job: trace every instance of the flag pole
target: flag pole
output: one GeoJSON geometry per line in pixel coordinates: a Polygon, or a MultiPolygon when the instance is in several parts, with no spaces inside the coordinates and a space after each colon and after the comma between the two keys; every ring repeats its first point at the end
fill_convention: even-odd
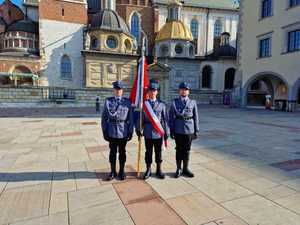
{"type": "MultiPolygon", "coordinates": [[[[139,126],[142,133],[142,129],[143,111],[143,100],[144,92],[143,94],[144,86],[144,38],[142,38],[142,49],[141,47],[142,53],[141,52],[142,60],[142,79],[140,79],[141,90],[140,97],[139,114],[139,126]]],[[[140,168],[141,160],[142,142],[142,136],[139,136],[138,141],[139,141],[138,145],[138,149],[137,166],[137,178],[140,178],[140,168]]]]}

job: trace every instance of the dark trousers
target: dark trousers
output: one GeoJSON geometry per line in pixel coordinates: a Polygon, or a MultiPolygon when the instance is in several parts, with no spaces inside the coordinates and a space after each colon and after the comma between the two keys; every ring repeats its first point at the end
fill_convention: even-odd
{"type": "Polygon", "coordinates": [[[158,139],[145,139],[146,152],[145,155],[145,161],[147,165],[150,165],[152,162],[153,149],[154,147],[155,155],[155,162],[157,163],[161,163],[162,161],[162,142],[163,144],[162,138],[158,139]]]}
{"type": "Polygon", "coordinates": [[[193,135],[186,134],[188,135],[182,134],[175,134],[176,152],[176,159],[177,161],[182,160],[188,160],[189,154],[191,147],[191,146],[193,135]]]}
{"type": "Polygon", "coordinates": [[[126,161],[126,147],[127,141],[126,139],[122,139],[110,138],[109,145],[110,151],[109,158],[109,162],[111,163],[115,163],[116,161],[117,153],[119,153],[119,162],[121,163],[125,163],[126,161]]]}

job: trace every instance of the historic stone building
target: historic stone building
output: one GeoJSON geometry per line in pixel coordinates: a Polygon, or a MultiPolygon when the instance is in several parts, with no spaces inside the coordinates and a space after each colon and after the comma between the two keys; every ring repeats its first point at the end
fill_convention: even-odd
{"type": "Polygon", "coordinates": [[[7,86],[16,84],[31,85],[37,84],[37,75],[40,69],[39,56],[39,39],[38,24],[30,19],[27,15],[23,13],[22,9],[15,5],[10,0],[5,0],[0,7],[0,83],[7,86]]]}
{"type": "Polygon", "coordinates": [[[214,93],[221,93],[225,90],[232,90],[236,83],[240,82],[240,77],[235,76],[236,64],[236,49],[230,43],[230,35],[227,31],[220,34],[220,40],[215,45],[213,49],[210,53],[203,56],[198,56],[196,52],[199,44],[194,38],[190,28],[181,20],[182,16],[183,5],[178,1],[174,0],[167,5],[168,15],[166,21],[157,34],[155,41],[155,62],[150,65],[150,76],[155,79],[160,80],[162,84],[161,97],[167,101],[172,97],[171,93],[177,93],[178,83],[185,81],[191,84],[193,92],[197,94],[201,102],[208,102],[210,97],[214,97],[214,93]]]}
{"type": "MultiPolygon", "coordinates": [[[[226,32],[230,33],[230,44],[234,47],[236,47],[236,41],[239,16],[238,4],[232,0],[215,0],[211,1],[203,0],[185,0],[182,8],[180,18],[182,22],[188,26],[191,31],[195,42],[196,48],[195,54],[200,56],[204,56],[212,53],[214,45],[218,45],[219,40],[222,33],[226,32]]],[[[168,14],[167,6],[170,1],[168,0],[154,0],[155,6],[158,10],[159,17],[157,22],[158,24],[158,29],[161,29],[164,25],[166,21],[168,14]]]]}
{"type": "Polygon", "coordinates": [[[104,1],[99,12],[93,14],[90,19],[90,23],[87,28],[85,35],[85,48],[82,52],[84,57],[85,71],[85,87],[111,88],[112,84],[116,79],[121,80],[125,83],[128,88],[130,87],[136,73],[137,63],[137,48],[134,36],[130,34],[128,27],[124,21],[115,10],[115,0],[110,0],[109,3],[104,1]]]}
{"type": "Polygon", "coordinates": [[[239,71],[242,75],[243,81],[240,88],[242,89],[242,102],[244,106],[265,106],[266,96],[269,95],[273,106],[278,109],[293,111],[300,102],[300,66],[299,62],[300,54],[300,1],[276,0],[260,0],[253,1],[241,0],[241,17],[239,47],[239,71]]]}

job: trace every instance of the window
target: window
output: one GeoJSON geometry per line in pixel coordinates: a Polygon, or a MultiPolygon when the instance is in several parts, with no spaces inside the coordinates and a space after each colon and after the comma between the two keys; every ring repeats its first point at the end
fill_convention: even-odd
{"type": "Polygon", "coordinates": [[[268,17],[272,15],[272,0],[264,0],[262,1],[261,14],[261,18],[263,18],[268,17]]]}
{"type": "Polygon", "coordinates": [[[216,21],[214,25],[214,37],[220,37],[222,32],[222,23],[220,19],[216,20],[216,21]]]}
{"type": "Polygon", "coordinates": [[[291,52],[300,50],[300,30],[294,30],[296,31],[292,31],[288,33],[288,52],[291,52]]]}
{"type": "Polygon", "coordinates": [[[72,68],[70,58],[66,55],[64,55],[61,59],[61,77],[65,79],[68,79],[72,77],[72,68]]]}
{"type": "Polygon", "coordinates": [[[190,56],[194,56],[194,47],[192,46],[190,46],[189,50],[189,54],[190,56]]]}
{"type": "Polygon", "coordinates": [[[205,66],[202,71],[202,88],[209,88],[209,89],[211,88],[212,74],[212,68],[209,66],[205,66]]]}
{"type": "Polygon", "coordinates": [[[300,0],[289,0],[289,3],[290,7],[294,7],[295,6],[300,5],[300,0]]]}
{"type": "Polygon", "coordinates": [[[126,39],[124,43],[125,45],[126,50],[131,50],[132,46],[130,40],[128,39],[126,39]]]}
{"type": "Polygon", "coordinates": [[[113,49],[117,47],[118,43],[116,38],[112,36],[109,36],[107,39],[106,43],[109,48],[113,49]]]}
{"type": "Polygon", "coordinates": [[[140,19],[138,14],[136,13],[134,13],[131,18],[131,33],[136,39],[138,43],[140,40],[140,19]]]}
{"type": "Polygon", "coordinates": [[[198,39],[198,27],[199,25],[197,20],[196,19],[192,19],[190,26],[191,31],[194,39],[198,39]]]}
{"type": "Polygon", "coordinates": [[[178,43],[175,47],[175,51],[177,54],[181,54],[183,51],[183,47],[179,44],[178,43]]]}
{"type": "Polygon", "coordinates": [[[259,47],[259,56],[260,58],[267,57],[271,56],[271,38],[267,38],[260,40],[259,47]]]}
{"type": "Polygon", "coordinates": [[[91,49],[97,49],[99,42],[97,38],[96,37],[92,37],[91,40],[91,49]]]}
{"type": "Polygon", "coordinates": [[[169,50],[168,46],[164,45],[163,44],[160,48],[160,51],[162,56],[166,56],[168,54],[169,50]]]}

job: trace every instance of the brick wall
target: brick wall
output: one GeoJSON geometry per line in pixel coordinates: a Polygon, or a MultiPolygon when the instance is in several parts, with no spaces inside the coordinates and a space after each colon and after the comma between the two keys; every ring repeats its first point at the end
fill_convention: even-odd
{"type": "Polygon", "coordinates": [[[40,19],[54,20],[59,21],[74,23],[83,24],[87,24],[87,12],[86,5],[83,0],[77,0],[77,2],[71,2],[55,0],[41,0],[39,4],[39,15],[40,19]]]}

